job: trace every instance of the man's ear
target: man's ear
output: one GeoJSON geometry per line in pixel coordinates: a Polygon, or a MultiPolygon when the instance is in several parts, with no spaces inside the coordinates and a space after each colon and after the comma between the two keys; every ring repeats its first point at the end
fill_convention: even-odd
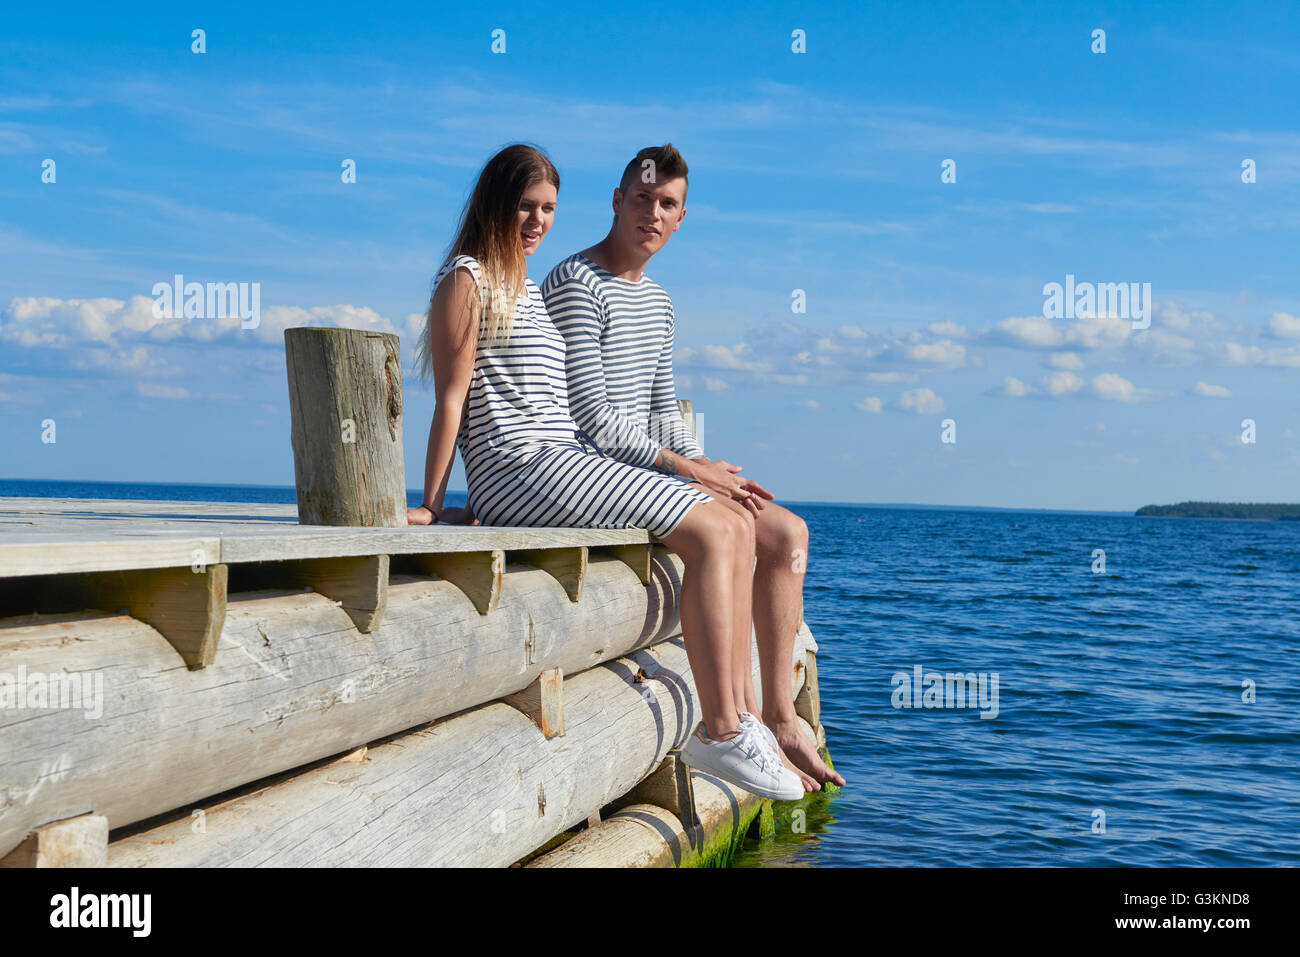
{"type": "Polygon", "coordinates": [[[674,232],[679,228],[686,215],[686,206],[683,204],[679,217],[676,223],[673,228],[674,232]]]}
{"type": "Polygon", "coordinates": [[[616,218],[619,214],[624,197],[621,188],[616,187],[614,190],[612,200],[612,208],[616,218]]]}

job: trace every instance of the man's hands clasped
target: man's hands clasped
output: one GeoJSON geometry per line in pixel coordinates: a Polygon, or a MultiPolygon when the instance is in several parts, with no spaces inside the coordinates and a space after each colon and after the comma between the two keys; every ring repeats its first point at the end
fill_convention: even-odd
{"type": "Polygon", "coordinates": [[[774,499],[774,495],[754,480],[739,475],[743,467],[720,460],[702,458],[682,462],[687,467],[680,470],[680,474],[703,485],[718,494],[741,502],[756,516],[765,506],[765,501],[774,499]]]}

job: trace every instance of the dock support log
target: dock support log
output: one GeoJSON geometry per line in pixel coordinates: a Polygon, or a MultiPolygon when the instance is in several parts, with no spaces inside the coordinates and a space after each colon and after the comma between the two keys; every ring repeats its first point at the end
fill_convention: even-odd
{"type": "Polygon", "coordinates": [[[0,868],[77,868],[106,866],[109,828],[107,818],[99,815],[89,814],[52,823],[39,827],[12,851],[0,860],[0,868]]]}
{"type": "MultiPolygon", "coordinates": [[[[6,627],[0,646],[0,675],[69,675],[81,682],[101,681],[103,691],[77,708],[31,710],[0,707],[0,856],[15,848],[36,826],[96,810],[115,829],[260,779],[314,762],[524,689],[545,669],[561,668],[566,678],[677,633],[676,595],[659,574],[648,589],[620,561],[597,555],[588,567],[583,602],[573,603],[550,573],[512,564],[497,611],[483,616],[454,582],[394,574],[383,623],[363,635],[335,603],[314,592],[237,592],[229,604],[213,664],[199,671],[186,670],[162,635],[141,620],[117,615],[64,614],[6,627]]],[[[566,687],[566,725],[571,735],[574,726],[566,687]]]]}
{"type": "Polygon", "coordinates": [[[815,730],[821,727],[820,718],[820,696],[817,673],[816,653],[808,651],[805,656],[805,674],[804,685],[795,701],[796,714],[807,722],[815,730]]]}
{"type": "Polygon", "coordinates": [[[59,583],[66,603],[75,594],[77,604],[115,614],[124,608],[127,614],[153,627],[174,647],[189,669],[196,670],[210,665],[214,659],[226,613],[228,597],[228,567],[224,564],[200,566],[76,574],[59,583]]]}
{"type": "Polygon", "coordinates": [[[488,552],[459,552],[415,555],[412,562],[427,573],[434,574],[454,584],[464,592],[482,616],[495,610],[499,606],[505,565],[505,553],[502,549],[488,552]]]}
{"type": "Polygon", "coordinates": [[[621,561],[633,570],[642,584],[649,584],[650,580],[651,558],[651,550],[653,546],[648,544],[634,544],[630,545],[621,545],[601,546],[600,550],[604,553],[621,561]]]}
{"type": "MultiPolygon", "coordinates": [[[[640,782],[692,729],[700,708],[681,639],[671,639],[571,677],[565,684],[566,735],[547,740],[519,710],[498,701],[371,747],[363,763],[314,768],[206,808],[206,832],[194,834],[187,815],[126,836],[109,846],[109,866],[508,866],[580,823],[640,782]],[[633,677],[643,670],[652,679],[637,683],[633,677]]],[[[745,808],[754,796],[729,791],[718,806],[745,808]]],[[[746,826],[741,813],[725,833],[729,841],[746,826]]],[[[696,774],[697,806],[701,781],[714,780],[696,774]]]]}
{"type": "Polygon", "coordinates": [[[512,553],[513,558],[548,572],[563,586],[571,601],[576,602],[580,601],[583,580],[586,574],[589,556],[587,546],[583,546],[576,548],[553,548],[517,551],[512,553]]]}
{"type": "Polygon", "coordinates": [[[665,809],[676,816],[691,839],[692,844],[698,843],[699,820],[696,811],[692,776],[690,770],[681,760],[679,750],[674,749],[665,758],[660,766],[626,795],[626,803],[631,804],[648,804],[665,809]]]}
{"type": "Polygon", "coordinates": [[[280,588],[298,590],[308,588],[339,604],[352,620],[360,633],[371,633],[382,621],[386,607],[390,572],[390,559],[388,555],[373,555],[290,560],[277,562],[254,562],[233,566],[232,574],[241,591],[280,588]]]}
{"type": "Polygon", "coordinates": [[[284,331],[299,522],[304,525],[403,527],[407,526],[402,437],[402,385],[399,344],[397,335],[342,328],[296,327],[284,331]]]}
{"type": "Polygon", "coordinates": [[[546,740],[565,734],[564,722],[563,671],[558,668],[543,670],[536,681],[522,691],[505,697],[504,701],[529,716],[542,732],[546,740]]]}

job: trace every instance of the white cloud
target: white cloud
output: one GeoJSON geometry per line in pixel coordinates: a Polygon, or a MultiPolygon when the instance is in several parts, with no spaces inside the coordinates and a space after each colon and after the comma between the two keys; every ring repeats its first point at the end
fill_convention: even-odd
{"type": "Polygon", "coordinates": [[[1011,317],[995,323],[990,333],[991,338],[1009,345],[1033,348],[1058,347],[1065,344],[1066,339],[1064,329],[1045,317],[1040,316],[1011,317]]]}
{"type": "Polygon", "coordinates": [[[863,412],[874,413],[880,413],[882,410],[882,401],[879,397],[869,396],[855,403],[855,407],[863,412]]]}
{"type": "Polygon", "coordinates": [[[988,339],[996,343],[1024,348],[1059,348],[1065,346],[1092,350],[1123,345],[1132,333],[1132,320],[1106,316],[1085,317],[1073,320],[1052,320],[1040,315],[1004,318],[984,333],[988,339]]]}
{"type": "Polygon", "coordinates": [[[796,407],[812,410],[820,408],[818,401],[807,399],[796,401],[796,407]]]}
{"type": "Polygon", "coordinates": [[[1063,370],[1052,373],[1043,378],[1042,385],[1043,391],[1052,396],[1070,395],[1079,391],[1084,387],[1084,381],[1072,372],[1063,370]]]}
{"type": "Polygon", "coordinates": [[[906,390],[899,398],[899,408],[919,414],[937,414],[944,411],[945,406],[943,400],[929,388],[906,390]]]}
{"type": "Polygon", "coordinates": [[[850,325],[839,326],[837,332],[842,338],[857,339],[864,339],[868,338],[868,333],[856,326],[850,325]]]}
{"type": "Polygon", "coordinates": [[[1027,384],[1017,378],[1008,376],[1003,379],[1001,385],[987,391],[988,395],[1010,398],[1020,398],[1030,395],[1032,390],[1027,384]]]}
{"type": "Polygon", "coordinates": [[[1054,368],[1066,370],[1078,370],[1083,368],[1084,364],[1082,360],[1077,353],[1071,352],[1059,352],[1052,354],[1048,361],[1049,365],[1054,368]]]}
{"type": "Polygon", "coordinates": [[[305,308],[280,306],[258,308],[259,326],[245,330],[239,317],[217,318],[160,318],[153,313],[154,299],[140,295],[125,301],[108,298],[65,300],[47,297],[13,298],[0,321],[0,340],[26,347],[68,348],[97,342],[111,347],[144,338],[159,343],[178,339],[205,342],[244,335],[265,344],[282,346],[284,329],[299,326],[326,326],[398,333],[392,321],[369,308],[343,304],[305,308]]]}
{"type": "Polygon", "coordinates": [[[1102,373],[1092,379],[1092,392],[1096,397],[1107,400],[1129,402],[1142,401],[1153,397],[1149,390],[1140,389],[1136,387],[1129,381],[1114,373],[1102,373]]]}
{"type": "Polygon", "coordinates": [[[915,381],[916,377],[914,374],[894,371],[890,372],[877,372],[865,373],[864,378],[868,381],[874,383],[889,384],[894,383],[915,381]]]}
{"type": "MultiPolygon", "coordinates": [[[[404,337],[410,342],[412,350],[415,344],[426,332],[425,326],[426,315],[422,313],[410,313],[406,318],[404,329],[404,337]]],[[[684,350],[677,350],[677,355],[684,351],[689,353],[689,349],[684,350]]]]}
{"type": "Polygon", "coordinates": [[[751,352],[749,345],[744,342],[731,347],[720,345],[706,345],[703,350],[706,364],[719,368],[754,372],[771,370],[772,366],[770,362],[750,358],[751,352]]]}
{"type": "Polygon", "coordinates": [[[186,389],[179,387],[171,387],[155,383],[137,382],[137,392],[145,397],[181,400],[198,398],[198,396],[186,389]]]}
{"type": "Polygon", "coordinates": [[[725,391],[728,387],[728,382],[717,378],[705,377],[703,380],[705,387],[708,391],[714,392],[725,391]]]}
{"type": "Polygon", "coordinates": [[[1273,313],[1270,323],[1270,328],[1273,334],[1280,338],[1300,338],[1300,317],[1281,312],[1273,313]]]}
{"type": "Polygon", "coordinates": [[[1153,304],[1153,325],[1187,331],[1197,326],[1207,329],[1217,328],[1220,324],[1216,321],[1213,313],[1203,311],[1187,312],[1178,302],[1168,301],[1153,304]]]}
{"type": "Polygon", "coordinates": [[[1223,386],[1209,384],[1203,381],[1198,380],[1192,390],[1190,390],[1192,394],[1205,397],[1226,398],[1231,397],[1231,391],[1223,386]]]}
{"type": "Polygon", "coordinates": [[[1258,346],[1251,345],[1245,346],[1233,341],[1223,343],[1222,352],[1224,363],[1233,366],[1250,366],[1261,365],[1287,367],[1300,367],[1300,345],[1284,348],[1276,348],[1265,350],[1258,346]]]}
{"type": "Polygon", "coordinates": [[[905,347],[904,352],[907,359],[917,362],[956,366],[964,364],[966,355],[965,346],[947,339],[933,343],[914,345],[905,347]]]}
{"type": "Polygon", "coordinates": [[[968,330],[963,326],[955,322],[946,319],[945,321],[935,322],[928,325],[927,330],[936,335],[946,338],[954,338],[963,339],[968,336],[968,330]]]}

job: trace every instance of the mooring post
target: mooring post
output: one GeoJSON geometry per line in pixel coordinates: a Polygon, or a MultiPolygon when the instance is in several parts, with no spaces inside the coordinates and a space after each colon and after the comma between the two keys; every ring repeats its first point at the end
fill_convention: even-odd
{"type": "Polygon", "coordinates": [[[399,340],[396,335],[341,328],[299,327],[284,330],[299,524],[404,528],[406,524],[406,498],[402,436],[402,387],[399,340]]]}

